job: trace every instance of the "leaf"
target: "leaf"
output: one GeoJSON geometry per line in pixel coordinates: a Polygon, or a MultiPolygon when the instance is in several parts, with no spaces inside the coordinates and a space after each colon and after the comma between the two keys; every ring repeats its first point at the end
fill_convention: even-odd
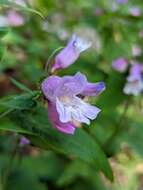
{"type": "Polygon", "coordinates": [[[10,190],[8,189],[15,190],[25,190],[27,186],[29,188],[27,189],[40,190],[45,190],[47,189],[45,184],[40,183],[40,180],[37,178],[32,176],[27,172],[22,170],[21,172],[19,168],[18,168],[14,170],[13,171],[9,177],[9,179],[6,186],[7,187],[6,190],[10,190]]]}
{"type": "Polygon", "coordinates": [[[28,109],[33,107],[34,105],[35,107],[35,102],[36,104],[35,100],[31,99],[34,98],[37,94],[37,92],[33,92],[32,96],[31,94],[15,95],[14,95],[0,99],[0,105],[6,108],[16,109],[20,109],[20,110],[24,109],[28,109]]]}
{"type": "Polygon", "coordinates": [[[19,82],[13,78],[11,78],[12,83],[20,89],[28,93],[33,94],[33,91],[31,90],[23,84],[19,82]]]}
{"type": "Polygon", "coordinates": [[[42,151],[44,152],[39,152],[41,153],[37,156],[36,157],[30,156],[24,158],[21,165],[21,168],[27,172],[31,175],[40,177],[41,178],[45,178],[45,182],[47,178],[48,179],[51,180],[55,182],[63,172],[65,164],[61,158],[53,152],[51,151],[46,151],[48,152],[42,151]]]}
{"type": "Polygon", "coordinates": [[[66,186],[70,184],[70,183],[74,183],[72,182],[76,180],[75,179],[79,177],[79,176],[85,178],[90,178],[92,173],[94,177],[96,173],[95,171],[93,172],[91,168],[84,162],[80,160],[75,160],[73,161],[65,167],[62,174],[58,180],[57,183],[60,187],[66,186]]]}
{"type": "Polygon", "coordinates": [[[95,187],[91,189],[98,189],[107,190],[104,185],[103,181],[100,179],[100,175],[91,167],[85,163],[80,160],[74,160],[64,168],[62,175],[60,177],[57,182],[58,186],[63,187],[68,185],[74,183],[74,181],[80,177],[80,179],[83,178],[83,180],[88,179],[89,183],[93,186],[95,187]]]}
{"type": "Polygon", "coordinates": [[[100,147],[94,139],[82,129],[77,129],[75,134],[70,136],[70,135],[61,134],[61,133],[51,128],[50,124],[48,123],[47,116],[45,119],[47,122],[38,121],[41,116],[43,115],[39,115],[41,114],[37,112],[37,115],[35,112],[31,117],[28,113],[18,111],[14,113],[13,114],[12,118],[14,122],[16,122],[18,126],[34,134],[33,136],[28,136],[35,145],[44,149],[51,149],[59,153],[64,154],[70,157],[75,157],[80,159],[88,163],[94,167],[95,167],[95,169],[103,171],[107,178],[108,178],[113,181],[113,174],[107,159],[104,153],[101,149],[100,147]]]}
{"type": "Polygon", "coordinates": [[[1,110],[0,117],[1,118],[9,114],[15,110],[19,109],[20,110],[30,109],[36,106],[37,103],[35,99],[40,96],[38,91],[34,91],[32,92],[31,93],[31,94],[15,95],[14,95],[0,99],[0,103],[1,107],[0,112],[1,110]]]}
{"type": "Polygon", "coordinates": [[[77,131],[75,135],[71,137],[67,137],[60,135],[54,134],[54,131],[50,131],[49,134],[44,135],[40,135],[40,137],[30,136],[31,141],[36,145],[42,148],[46,149],[50,149],[55,150],[55,151],[66,155],[72,157],[76,157],[92,165],[95,169],[100,170],[106,175],[106,177],[112,181],[113,180],[113,176],[112,171],[107,160],[105,155],[96,142],[85,132],[82,129],[77,131]],[[86,138],[86,140],[83,139],[86,138]]]}
{"type": "Polygon", "coordinates": [[[34,134],[29,131],[21,128],[16,125],[9,120],[4,119],[6,120],[1,120],[0,131],[7,131],[20,133],[33,135],[34,134]]]}

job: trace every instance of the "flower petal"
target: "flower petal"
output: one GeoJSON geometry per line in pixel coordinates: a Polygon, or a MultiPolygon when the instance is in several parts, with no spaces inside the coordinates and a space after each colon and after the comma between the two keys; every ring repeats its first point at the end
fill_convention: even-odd
{"type": "Polygon", "coordinates": [[[73,109],[72,112],[72,116],[73,120],[77,121],[81,123],[86,123],[88,126],[90,124],[90,120],[86,117],[85,117],[81,111],[82,110],[77,109],[73,109]]]}
{"type": "Polygon", "coordinates": [[[94,120],[97,116],[98,114],[101,110],[95,106],[93,106],[87,103],[86,102],[82,108],[82,113],[88,118],[92,120],[94,120]]]}
{"type": "Polygon", "coordinates": [[[71,96],[76,95],[81,93],[85,87],[87,82],[87,80],[85,76],[86,75],[84,75],[79,72],[77,73],[73,76],[66,76],[62,78],[62,81],[56,90],[56,96],[71,96]]]}
{"type": "Polygon", "coordinates": [[[78,51],[80,53],[91,47],[92,43],[88,41],[85,41],[85,40],[81,38],[76,36],[77,35],[73,35],[75,36],[75,40],[74,45],[76,49],[76,51],[78,51]]]}
{"type": "Polygon", "coordinates": [[[62,124],[61,122],[61,125],[55,125],[55,129],[56,128],[60,131],[67,134],[74,134],[75,130],[75,126],[74,125],[70,123],[68,123],[64,124],[66,123],[62,124]]]}
{"type": "Polygon", "coordinates": [[[72,112],[72,115],[73,119],[78,121],[81,122],[85,123],[90,124],[89,119],[93,119],[92,120],[96,118],[98,114],[101,110],[100,109],[85,102],[79,98],[78,97],[74,97],[72,101],[73,101],[72,104],[73,104],[71,112],[72,112]]]}
{"type": "Polygon", "coordinates": [[[82,95],[87,96],[96,96],[100,94],[101,92],[105,90],[105,83],[103,82],[99,82],[97,83],[87,83],[82,93],[82,95]]]}
{"type": "Polygon", "coordinates": [[[57,111],[58,112],[60,121],[64,123],[71,121],[71,112],[70,107],[65,106],[57,97],[56,101],[56,105],[57,111]]]}
{"type": "Polygon", "coordinates": [[[51,102],[49,102],[48,107],[48,116],[50,121],[53,126],[53,127],[62,132],[68,134],[74,134],[76,127],[73,123],[69,122],[65,123],[63,123],[59,120],[59,116],[56,108],[56,105],[51,102]]]}
{"type": "Polygon", "coordinates": [[[55,92],[57,88],[60,84],[61,80],[61,78],[57,76],[51,76],[47,78],[42,82],[41,87],[43,93],[47,99],[51,101],[55,101],[55,92]]]}

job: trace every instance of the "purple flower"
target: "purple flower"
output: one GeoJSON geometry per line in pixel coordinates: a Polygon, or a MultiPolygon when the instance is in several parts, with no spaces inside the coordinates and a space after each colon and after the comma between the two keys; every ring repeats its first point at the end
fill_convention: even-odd
{"type": "Polygon", "coordinates": [[[112,66],[116,71],[123,72],[127,69],[128,63],[126,60],[127,59],[122,58],[124,57],[119,57],[119,58],[115,60],[112,62],[112,66]]]}
{"type": "Polygon", "coordinates": [[[131,68],[130,71],[129,76],[127,78],[127,82],[123,90],[125,94],[131,94],[136,96],[140,94],[142,92],[143,88],[142,73],[142,65],[138,63],[134,63],[131,68]]]}
{"type": "Polygon", "coordinates": [[[43,93],[48,101],[48,113],[49,119],[51,122],[54,128],[55,128],[62,132],[69,134],[73,134],[75,130],[79,123],[85,123],[89,125],[91,120],[95,119],[100,111],[100,109],[84,101],[83,97],[86,96],[95,96],[102,92],[105,88],[105,84],[103,82],[93,83],[89,83],[84,75],[79,72],[73,76],[67,76],[61,77],[55,76],[51,76],[47,78],[43,81],[41,86],[42,88],[43,93]]]}
{"type": "Polygon", "coordinates": [[[27,138],[26,139],[23,135],[23,137],[21,137],[20,141],[20,145],[23,146],[31,143],[30,142],[27,138]]]}
{"type": "Polygon", "coordinates": [[[78,37],[75,35],[73,35],[69,41],[67,45],[55,58],[55,62],[53,66],[52,67],[52,72],[53,72],[58,69],[65,68],[72,64],[76,61],[80,54],[82,52],[89,48],[91,46],[91,42],[88,42],[79,37],[78,37]]]}
{"type": "Polygon", "coordinates": [[[128,0],[116,0],[118,4],[124,4],[128,3],[128,0]]]}

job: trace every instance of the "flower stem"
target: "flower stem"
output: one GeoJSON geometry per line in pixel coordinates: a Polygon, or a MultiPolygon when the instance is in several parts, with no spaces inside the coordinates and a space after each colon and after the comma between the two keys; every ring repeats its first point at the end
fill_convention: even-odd
{"type": "Polygon", "coordinates": [[[122,130],[123,129],[124,129],[122,125],[126,116],[130,103],[130,99],[128,99],[125,103],[124,107],[123,112],[120,117],[117,123],[117,125],[114,131],[107,141],[105,143],[103,146],[104,149],[108,156],[108,153],[110,156],[111,151],[111,147],[113,142],[122,130]]]}
{"type": "Polygon", "coordinates": [[[51,61],[53,57],[59,50],[63,49],[63,47],[58,47],[60,48],[55,49],[49,57],[47,62],[45,66],[45,71],[49,72],[47,73],[50,74],[51,70],[51,65],[52,67],[51,62],[51,61]]]}

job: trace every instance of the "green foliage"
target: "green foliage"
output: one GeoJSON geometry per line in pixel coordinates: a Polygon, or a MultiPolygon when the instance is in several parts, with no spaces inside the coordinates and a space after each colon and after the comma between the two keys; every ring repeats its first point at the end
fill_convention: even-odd
{"type": "MultiPolygon", "coordinates": [[[[55,150],[55,151],[66,155],[70,157],[71,156],[76,157],[88,163],[94,167],[98,170],[102,170],[105,174],[110,180],[113,180],[112,172],[108,162],[104,154],[94,139],[89,135],[81,129],[77,130],[76,134],[74,136],[70,136],[62,134],[60,134],[51,128],[50,124],[49,123],[46,118],[45,113],[44,115],[42,114],[46,111],[41,108],[37,106],[37,109],[34,109],[32,114],[30,115],[24,111],[19,112],[19,111],[12,112],[11,119],[20,127],[18,132],[22,132],[26,131],[26,134],[32,134],[32,136],[28,136],[33,143],[37,146],[44,149],[50,149],[55,150]]],[[[16,131],[15,127],[13,130],[16,131]]],[[[2,127],[1,131],[4,128],[2,127]]],[[[12,131],[12,127],[10,130],[12,131]]]]}

